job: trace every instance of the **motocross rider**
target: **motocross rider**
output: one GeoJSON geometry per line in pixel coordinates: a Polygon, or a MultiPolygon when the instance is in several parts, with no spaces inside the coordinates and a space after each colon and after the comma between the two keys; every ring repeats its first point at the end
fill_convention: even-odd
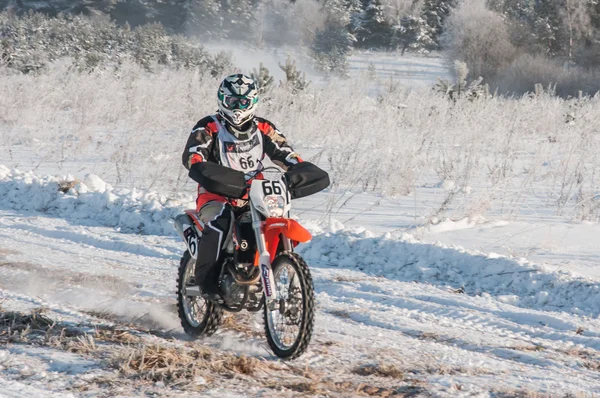
{"type": "MultiPolygon", "coordinates": [[[[191,172],[205,162],[212,162],[245,173],[260,172],[265,154],[276,163],[287,167],[302,161],[288,144],[285,138],[269,120],[254,116],[259,99],[257,86],[254,80],[243,74],[234,74],[224,79],[218,90],[218,113],[205,117],[196,123],[188,139],[182,157],[183,165],[191,172]]],[[[201,239],[198,246],[198,253],[195,271],[195,280],[206,297],[214,297],[218,295],[219,262],[222,250],[231,237],[234,218],[233,209],[244,205],[246,201],[224,197],[208,191],[199,184],[196,208],[204,227],[201,239]]]]}

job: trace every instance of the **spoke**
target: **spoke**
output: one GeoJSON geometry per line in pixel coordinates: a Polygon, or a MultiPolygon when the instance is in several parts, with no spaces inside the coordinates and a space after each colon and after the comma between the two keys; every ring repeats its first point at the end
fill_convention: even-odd
{"type": "Polygon", "coordinates": [[[271,325],[272,336],[277,346],[283,349],[289,349],[296,341],[300,332],[300,321],[302,318],[302,296],[300,287],[293,287],[293,283],[297,281],[297,273],[291,264],[284,264],[276,270],[274,277],[276,283],[278,295],[277,299],[283,301],[285,308],[283,315],[279,309],[268,313],[268,319],[271,325]]]}
{"type": "MultiPolygon", "coordinates": [[[[205,315],[207,306],[206,302],[202,297],[188,296],[182,291],[182,297],[184,313],[189,323],[194,327],[199,326],[202,322],[205,315]]],[[[193,273],[194,267],[194,260],[190,259],[186,267],[182,284],[184,287],[190,285],[190,281],[194,275],[193,273]]]]}

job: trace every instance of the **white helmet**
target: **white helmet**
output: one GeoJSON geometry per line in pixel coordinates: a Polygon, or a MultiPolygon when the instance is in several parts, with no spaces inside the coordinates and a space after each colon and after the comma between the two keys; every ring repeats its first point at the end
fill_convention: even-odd
{"type": "Polygon", "coordinates": [[[258,101],[258,91],[257,86],[254,80],[247,76],[242,74],[235,74],[225,78],[221,84],[218,91],[218,101],[219,113],[234,127],[239,127],[253,119],[258,101]]]}

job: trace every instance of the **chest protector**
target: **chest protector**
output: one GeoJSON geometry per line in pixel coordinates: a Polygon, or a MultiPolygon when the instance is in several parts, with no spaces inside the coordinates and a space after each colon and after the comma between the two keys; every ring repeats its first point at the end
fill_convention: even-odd
{"type": "Polygon", "coordinates": [[[260,162],[264,156],[264,149],[262,132],[256,126],[245,141],[237,138],[226,129],[217,119],[213,117],[218,129],[217,139],[218,141],[219,154],[221,165],[228,167],[232,169],[246,173],[258,170],[260,167],[260,162]]]}

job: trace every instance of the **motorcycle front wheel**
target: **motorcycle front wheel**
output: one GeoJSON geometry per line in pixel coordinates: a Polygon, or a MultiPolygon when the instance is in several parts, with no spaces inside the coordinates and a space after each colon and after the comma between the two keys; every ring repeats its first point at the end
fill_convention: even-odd
{"type": "Polygon", "coordinates": [[[311,338],[314,322],[314,291],[312,279],[309,268],[301,256],[295,253],[283,252],[276,257],[272,263],[273,279],[276,287],[274,305],[264,305],[264,312],[265,330],[268,343],[275,355],[283,359],[293,359],[301,355],[307,348],[311,338]]]}
{"type": "Polygon", "coordinates": [[[217,330],[221,322],[223,310],[215,304],[198,295],[191,295],[187,293],[187,288],[196,287],[198,283],[194,280],[195,260],[190,255],[187,250],[181,259],[178,275],[177,294],[177,302],[178,312],[182,327],[187,334],[192,337],[199,337],[203,335],[211,335],[217,330]]]}

